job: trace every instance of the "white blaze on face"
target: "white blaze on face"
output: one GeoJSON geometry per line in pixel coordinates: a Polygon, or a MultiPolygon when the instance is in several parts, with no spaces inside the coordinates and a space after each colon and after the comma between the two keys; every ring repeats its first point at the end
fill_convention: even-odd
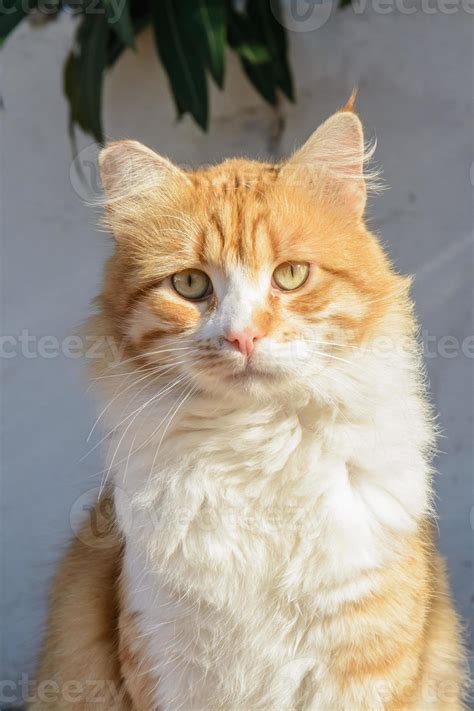
{"type": "Polygon", "coordinates": [[[230,331],[241,331],[252,325],[255,312],[266,305],[271,284],[271,272],[263,269],[257,276],[251,275],[240,266],[235,266],[225,275],[221,272],[217,272],[211,275],[217,302],[217,308],[215,312],[209,319],[201,331],[201,338],[218,338],[230,331]]]}

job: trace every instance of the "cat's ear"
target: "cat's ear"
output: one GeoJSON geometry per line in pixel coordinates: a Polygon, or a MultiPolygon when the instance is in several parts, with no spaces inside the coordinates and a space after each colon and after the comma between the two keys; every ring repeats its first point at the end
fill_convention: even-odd
{"type": "Polygon", "coordinates": [[[125,140],[111,143],[100,152],[99,159],[100,174],[105,196],[103,202],[105,208],[104,225],[112,232],[118,243],[131,245],[140,243],[144,238],[143,220],[145,215],[150,223],[151,218],[156,222],[169,205],[183,196],[183,191],[188,190],[192,184],[186,172],[168,160],[136,141],[125,140]]]}
{"type": "Polygon", "coordinates": [[[137,141],[124,140],[111,143],[100,152],[99,157],[100,176],[105,193],[107,202],[136,194],[140,191],[159,188],[168,190],[171,183],[190,183],[186,173],[169,161],[137,141]]]}
{"type": "Polygon", "coordinates": [[[328,193],[343,201],[351,211],[361,217],[366,206],[367,191],[364,173],[364,163],[367,157],[365,153],[363,128],[360,120],[353,109],[354,97],[351,97],[347,105],[327,119],[312,135],[307,141],[287,162],[284,168],[292,178],[312,186],[319,190],[323,189],[328,193]]]}

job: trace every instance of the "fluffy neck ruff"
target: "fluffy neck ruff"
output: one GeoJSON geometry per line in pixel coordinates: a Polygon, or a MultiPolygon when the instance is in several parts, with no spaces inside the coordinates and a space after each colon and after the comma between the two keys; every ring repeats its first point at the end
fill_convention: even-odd
{"type": "Polygon", "coordinates": [[[202,394],[178,397],[171,392],[147,406],[151,394],[126,392],[129,375],[124,370],[121,394],[106,411],[109,424],[113,429],[107,464],[114,477],[117,518],[126,543],[122,581],[129,611],[138,614],[138,630],[147,669],[154,670],[156,707],[204,708],[217,701],[223,708],[254,703],[292,707],[309,665],[313,673],[322,674],[333,651],[320,621],[338,614],[346,607],[378,593],[387,570],[401,565],[409,540],[417,540],[430,509],[431,491],[429,460],[432,429],[422,394],[417,358],[400,355],[389,359],[365,352],[351,367],[352,389],[341,378],[339,395],[332,385],[330,401],[309,390],[304,397],[261,403],[212,398],[202,394]],[[182,679],[182,665],[190,672],[182,679]]]}
{"type": "Polygon", "coordinates": [[[352,364],[357,376],[357,395],[346,387],[346,398],[338,403],[321,401],[309,393],[296,404],[288,399],[264,403],[238,402],[197,394],[181,399],[170,393],[155,404],[145,406],[150,394],[138,396],[130,406],[130,393],[109,408],[108,418],[113,430],[107,463],[119,490],[118,515],[125,537],[139,538],[149,561],[175,585],[200,588],[199,593],[219,597],[220,605],[249,578],[249,563],[259,580],[275,573],[275,557],[290,563],[301,546],[325,564],[316,566],[326,579],[350,578],[352,572],[379,566],[398,535],[413,532],[428,510],[430,499],[430,474],[427,462],[432,436],[428,414],[421,398],[415,369],[409,359],[397,355],[398,365],[364,354],[365,362],[352,364]],[[196,568],[230,578],[225,594],[205,590],[196,568]]]}

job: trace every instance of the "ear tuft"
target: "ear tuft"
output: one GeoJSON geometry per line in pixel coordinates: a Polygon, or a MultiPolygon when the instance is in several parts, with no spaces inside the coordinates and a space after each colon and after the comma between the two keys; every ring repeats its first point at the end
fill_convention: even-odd
{"type": "Polygon", "coordinates": [[[340,109],[340,112],[349,112],[356,113],[355,107],[356,99],[357,99],[358,89],[354,87],[350,96],[348,100],[344,106],[340,109]]]}

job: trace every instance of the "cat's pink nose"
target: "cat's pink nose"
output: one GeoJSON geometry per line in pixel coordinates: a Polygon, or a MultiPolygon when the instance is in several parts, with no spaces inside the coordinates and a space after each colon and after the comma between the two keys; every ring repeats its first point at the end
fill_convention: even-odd
{"type": "Polygon", "coordinates": [[[225,335],[226,340],[245,356],[250,356],[254,349],[255,343],[261,336],[261,335],[256,327],[250,326],[240,331],[230,330],[225,335]]]}

